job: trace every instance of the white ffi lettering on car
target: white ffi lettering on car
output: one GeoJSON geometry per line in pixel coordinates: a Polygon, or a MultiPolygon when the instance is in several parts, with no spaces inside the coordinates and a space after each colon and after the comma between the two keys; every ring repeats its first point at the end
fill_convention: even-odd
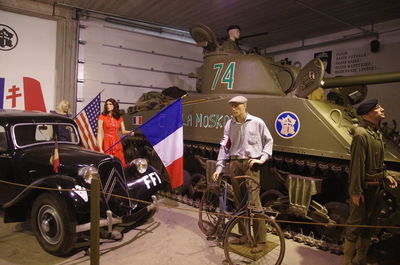
{"type": "Polygon", "coordinates": [[[147,175],[141,178],[145,184],[147,188],[148,189],[152,188],[150,186],[151,181],[149,179],[149,175],[147,175]]]}
{"type": "Polygon", "coordinates": [[[152,183],[155,186],[162,183],[161,180],[161,179],[156,172],[153,172],[141,178],[142,180],[145,184],[148,190],[149,189],[151,188],[150,184],[152,183]],[[158,180],[158,184],[157,182],[158,180]]]}
{"type": "Polygon", "coordinates": [[[74,190],[74,192],[78,195],[86,202],[88,202],[88,195],[85,188],[78,185],[75,185],[74,190]]]}
{"type": "Polygon", "coordinates": [[[159,176],[156,172],[153,172],[153,173],[157,178],[159,182],[159,184],[163,183],[161,182],[161,178],[159,176]]]}
{"type": "Polygon", "coordinates": [[[151,179],[154,186],[155,186],[157,185],[156,180],[158,179],[153,176],[155,173],[153,172],[149,174],[150,179],[151,179]]]}

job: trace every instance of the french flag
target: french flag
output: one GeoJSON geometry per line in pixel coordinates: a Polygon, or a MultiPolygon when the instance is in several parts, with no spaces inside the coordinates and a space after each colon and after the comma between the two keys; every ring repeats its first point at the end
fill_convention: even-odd
{"type": "Polygon", "coordinates": [[[183,133],[182,110],[182,106],[181,99],[179,99],[159,112],[143,125],[139,127],[149,142],[150,142],[160,158],[166,169],[170,178],[170,183],[172,188],[177,188],[183,184],[183,133]]]}
{"type": "Polygon", "coordinates": [[[143,121],[142,116],[133,116],[132,119],[132,125],[142,125],[143,123],[143,121]]]}

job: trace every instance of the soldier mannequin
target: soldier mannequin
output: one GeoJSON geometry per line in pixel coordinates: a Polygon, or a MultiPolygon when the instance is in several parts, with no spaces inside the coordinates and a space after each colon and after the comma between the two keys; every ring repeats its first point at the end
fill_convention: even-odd
{"type": "Polygon", "coordinates": [[[222,44],[222,46],[225,52],[226,51],[236,53],[242,53],[242,51],[238,45],[238,40],[240,37],[240,27],[237,25],[230,25],[227,29],[228,38],[222,44]]]}
{"type": "MultiPolygon", "coordinates": [[[[245,175],[250,176],[256,183],[260,184],[260,167],[265,161],[271,157],[272,151],[273,140],[271,135],[263,120],[247,113],[247,98],[241,96],[237,96],[228,101],[232,110],[233,118],[226,123],[224,130],[224,136],[222,140],[218,158],[216,171],[213,174],[214,181],[217,181],[221,172],[225,165],[227,160],[230,160],[229,169],[231,177],[245,175]]],[[[265,246],[266,240],[266,223],[262,220],[255,220],[253,228],[257,245],[250,251],[253,253],[261,252],[265,246]]],[[[238,207],[244,196],[244,185],[239,185],[243,180],[231,178],[234,195],[235,206],[238,207]]],[[[259,194],[259,186],[254,183],[250,183],[251,187],[250,204],[254,206],[261,206],[259,194]]],[[[233,244],[244,244],[248,238],[244,235],[236,242],[232,241],[233,244]]],[[[244,234],[244,230],[241,226],[241,234],[244,234]]]]}
{"type": "MultiPolygon", "coordinates": [[[[390,188],[397,188],[397,183],[392,176],[387,175],[384,165],[384,151],[382,135],[378,129],[380,121],[385,118],[384,110],[378,103],[378,99],[371,99],[361,104],[357,109],[357,114],[361,116],[362,120],[359,126],[353,131],[353,138],[351,146],[350,179],[349,191],[350,199],[350,214],[347,223],[351,225],[376,225],[376,221],[378,212],[377,205],[377,197],[380,187],[379,182],[384,181],[388,181],[390,188]]],[[[371,236],[374,232],[374,229],[361,228],[352,226],[347,228],[346,233],[344,249],[344,265],[365,264],[371,236]]]]}

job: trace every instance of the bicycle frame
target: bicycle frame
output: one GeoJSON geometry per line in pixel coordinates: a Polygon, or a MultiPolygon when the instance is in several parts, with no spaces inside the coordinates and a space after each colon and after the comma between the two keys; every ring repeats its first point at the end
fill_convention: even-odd
{"type": "Polygon", "coordinates": [[[251,196],[255,195],[253,191],[259,189],[259,183],[253,182],[257,184],[253,190],[247,181],[255,181],[247,176],[240,176],[239,178],[246,178],[240,185],[245,183],[246,187],[246,194],[243,199],[239,208],[233,215],[225,225],[222,235],[225,257],[230,265],[237,264],[253,264],[253,262],[257,264],[268,264],[281,265],[285,251],[285,245],[283,233],[273,217],[271,217],[265,208],[260,205],[254,206],[249,204],[253,201],[251,196]],[[265,221],[256,220],[254,218],[263,218],[265,221]],[[240,248],[237,244],[242,245],[240,248]],[[245,239],[242,238],[246,235],[245,239]]]}

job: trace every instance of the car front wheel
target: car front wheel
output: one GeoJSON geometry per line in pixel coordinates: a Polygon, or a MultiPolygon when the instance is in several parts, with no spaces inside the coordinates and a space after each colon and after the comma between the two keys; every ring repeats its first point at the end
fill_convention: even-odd
{"type": "Polygon", "coordinates": [[[33,204],[31,215],[32,227],[35,235],[42,248],[53,255],[62,256],[69,254],[71,252],[76,241],[77,236],[75,231],[76,223],[75,215],[65,201],[60,197],[56,195],[48,193],[44,193],[37,197],[33,204]]]}

